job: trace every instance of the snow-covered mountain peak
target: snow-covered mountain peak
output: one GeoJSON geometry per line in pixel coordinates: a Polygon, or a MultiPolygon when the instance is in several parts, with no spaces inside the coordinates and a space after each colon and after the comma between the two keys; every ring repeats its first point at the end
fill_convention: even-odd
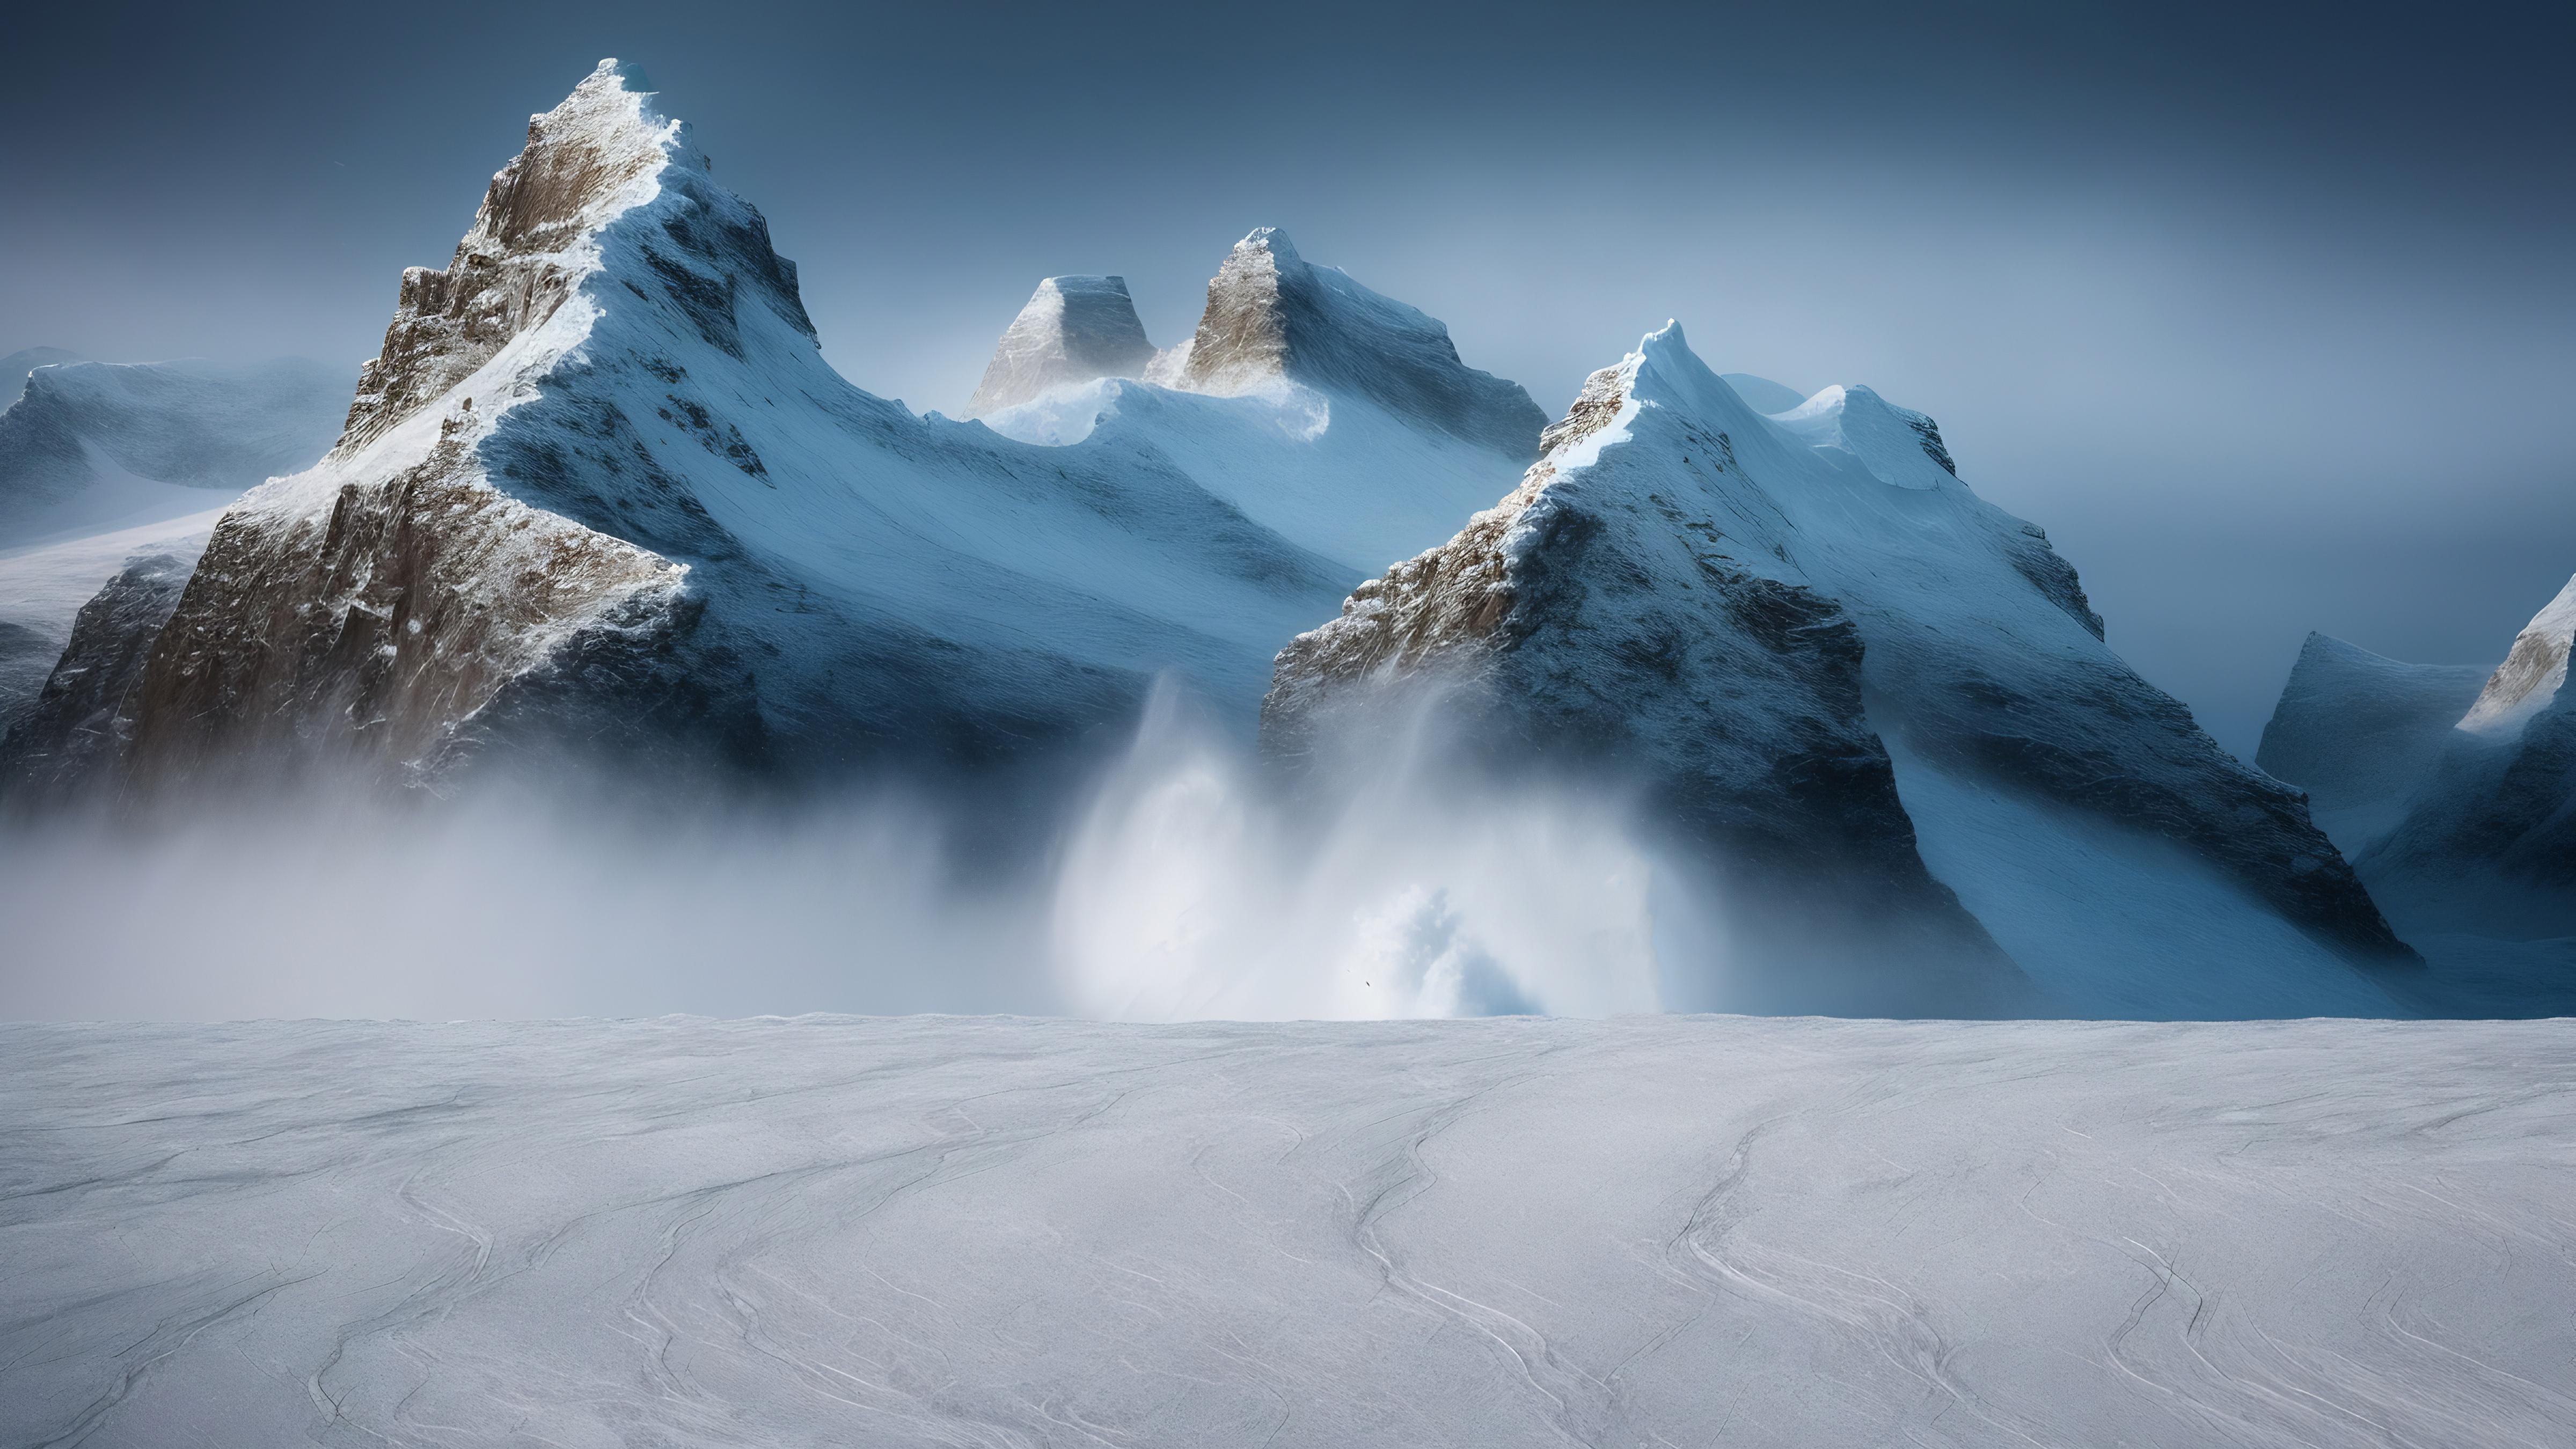
{"type": "Polygon", "coordinates": [[[1002,337],[964,416],[974,418],[1034,400],[1053,389],[1105,378],[1140,377],[1157,354],[1136,313],[1125,279],[1117,276],[1061,276],[1045,278],[1002,337]]]}
{"type": "Polygon", "coordinates": [[[1819,450],[1836,450],[1850,455],[1880,481],[1896,487],[1932,489],[1955,483],[1955,467],[1931,417],[1892,405],[1867,386],[1834,385],[1822,389],[1795,409],[1770,415],[1772,421],[1819,450]]]}
{"type": "Polygon", "coordinates": [[[1262,390],[1283,380],[1371,400],[1401,417],[1523,459],[1532,455],[1547,417],[1518,385],[1464,365],[1442,322],[1366,287],[1341,270],[1306,262],[1281,230],[1264,226],[1237,243],[1209,284],[1207,304],[1193,338],[1174,357],[1168,380],[1185,390],[1225,395],[1262,390]]]}
{"type": "MultiPolygon", "coordinates": [[[[410,268],[404,272],[398,304],[379,356],[364,367],[339,451],[354,451],[425,412],[501,352],[510,342],[545,326],[599,264],[595,239],[616,218],[658,196],[664,172],[675,164],[703,174],[706,161],[687,146],[685,125],[653,111],[650,93],[633,87],[641,73],[606,59],[555,109],[530,117],[527,147],[493,178],[473,223],[446,269],[410,268]]],[[[484,388],[483,422],[513,390],[484,388]]]]}
{"type": "Polygon", "coordinates": [[[2461,730],[2495,739],[2513,735],[2557,698],[2567,678],[2571,643],[2576,643],[2576,577],[2572,579],[2519,633],[2509,653],[2458,725],[2461,730]]]}
{"type": "Polygon", "coordinates": [[[0,409],[5,409],[22,395],[29,376],[34,369],[80,361],[79,355],[65,349],[39,346],[0,357],[0,409]]]}

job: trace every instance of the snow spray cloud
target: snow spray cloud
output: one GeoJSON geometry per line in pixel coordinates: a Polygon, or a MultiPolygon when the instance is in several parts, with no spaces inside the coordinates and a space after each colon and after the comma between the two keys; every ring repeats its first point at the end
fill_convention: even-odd
{"type": "Polygon", "coordinates": [[[1000,873],[965,858],[981,848],[956,804],[894,789],[782,811],[744,807],[628,813],[489,790],[390,810],[337,798],[173,809],[144,821],[18,820],[0,828],[0,1019],[352,1016],[419,1018],[916,1012],[1066,1014],[1125,1019],[1407,1017],[1532,1012],[1592,1015],[1657,1009],[1648,857],[1622,833],[1614,803],[1546,789],[1465,782],[1429,766],[1419,734],[1369,752],[1366,772],[1328,787],[1283,794],[1249,751],[1175,689],[1160,687],[1129,746],[1078,794],[1047,849],[1000,873]]]}
{"type": "Polygon", "coordinates": [[[1271,796],[1242,754],[1175,689],[1157,688],[1128,756],[1113,768],[1073,833],[1055,880],[1049,943],[1071,1005],[1083,1014],[1129,1018],[1373,1018],[1525,1013],[1599,1015],[1656,1009],[1649,895],[1654,863],[1627,838],[1610,803],[1547,790],[1499,791],[1432,769],[1423,728],[1404,730],[1363,778],[1341,780],[1302,807],[1271,796]]]}

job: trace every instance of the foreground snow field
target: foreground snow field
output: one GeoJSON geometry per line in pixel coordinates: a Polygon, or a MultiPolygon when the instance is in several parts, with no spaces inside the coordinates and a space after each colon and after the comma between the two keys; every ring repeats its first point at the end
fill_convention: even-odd
{"type": "Polygon", "coordinates": [[[1683,1444],[2563,1445],[2576,1439],[2576,1024],[1955,1025],[1698,1018],[1133,1028],[1004,1018],[0,1028],[0,1439],[7,1445],[1622,1445],[1683,1444]]]}

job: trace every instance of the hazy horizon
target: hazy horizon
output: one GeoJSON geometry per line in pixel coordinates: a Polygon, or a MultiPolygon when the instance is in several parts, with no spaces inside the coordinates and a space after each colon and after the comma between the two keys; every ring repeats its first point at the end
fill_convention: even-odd
{"type": "Polygon", "coordinates": [[[1967,482],[2050,532],[2107,618],[2112,645],[2246,755],[2308,630],[2417,662],[2491,663],[2576,566],[2576,449],[2550,421],[2572,382],[2568,100],[2547,74],[2555,19],[2496,11],[2474,32],[2419,16],[1999,6],[1935,20],[1892,6],[1805,17],[1631,5],[1613,25],[1535,6],[1219,15],[1138,5],[1080,15],[998,6],[975,17],[792,6],[741,11],[718,27],[692,8],[649,5],[522,12],[467,8],[435,28],[333,10],[103,8],[29,16],[1,67],[0,110],[21,140],[20,205],[0,234],[0,353],[45,344],[108,360],[301,354],[351,368],[375,351],[403,266],[443,264],[531,112],[550,106],[604,54],[638,63],[795,260],[829,360],[856,384],[923,410],[958,411],[1001,330],[1044,274],[1123,274],[1158,345],[1185,337],[1223,250],[1256,224],[1287,229],[1304,253],[1447,321],[1468,363],[1522,382],[1548,411],[1669,316],[1713,365],[1808,389],[1859,382],[1938,418],[1967,482]]]}

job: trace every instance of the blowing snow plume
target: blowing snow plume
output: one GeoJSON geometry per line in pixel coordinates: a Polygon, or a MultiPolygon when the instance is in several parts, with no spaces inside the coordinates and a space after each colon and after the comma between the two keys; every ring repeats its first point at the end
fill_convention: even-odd
{"type": "Polygon", "coordinates": [[[254,804],[240,795],[166,802],[139,815],[22,814],[0,830],[0,906],[17,946],[0,987],[0,1017],[478,1016],[986,1012],[1128,1018],[1355,1018],[1656,1011],[1653,859],[1629,838],[1614,804],[1545,790],[1478,787],[1401,753],[1330,790],[1281,791],[1202,703],[1159,688],[1132,741],[1058,812],[888,787],[803,806],[628,804],[493,791],[391,800],[368,786],[254,804]],[[1010,830],[1043,837],[996,848],[1010,830]]]}

